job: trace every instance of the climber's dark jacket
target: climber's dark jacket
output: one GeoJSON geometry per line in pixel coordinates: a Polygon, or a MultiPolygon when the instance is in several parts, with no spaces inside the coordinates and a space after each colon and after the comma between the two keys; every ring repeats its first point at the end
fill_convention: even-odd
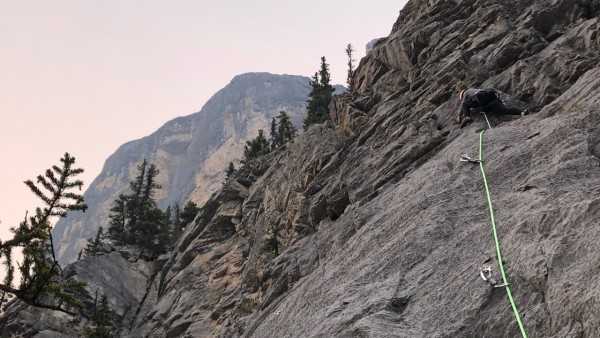
{"type": "Polygon", "coordinates": [[[501,99],[496,91],[492,89],[484,89],[470,88],[464,91],[460,106],[459,117],[471,117],[471,108],[481,108],[482,111],[499,114],[520,115],[523,110],[515,107],[507,107],[501,99]]]}

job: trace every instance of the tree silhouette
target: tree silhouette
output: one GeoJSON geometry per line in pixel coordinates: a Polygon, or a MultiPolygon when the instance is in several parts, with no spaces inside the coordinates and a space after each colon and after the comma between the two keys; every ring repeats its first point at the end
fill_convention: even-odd
{"type": "Polygon", "coordinates": [[[88,243],[84,251],[87,257],[92,256],[93,256],[98,252],[99,252],[102,247],[105,244],[104,241],[103,227],[99,227],[95,238],[93,239],[88,239],[88,243]]]}
{"type": "Polygon", "coordinates": [[[351,44],[348,44],[345,50],[346,53],[348,57],[348,61],[347,82],[348,87],[351,92],[354,91],[353,85],[352,85],[351,81],[354,74],[354,63],[352,62],[356,61],[352,58],[352,52],[353,54],[354,50],[351,44]]]}
{"type": "Polygon", "coordinates": [[[114,316],[114,311],[110,307],[108,303],[108,299],[107,295],[103,293],[99,302],[98,300],[96,291],[96,297],[94,307],[94,314],[93,321],[96,325],[93,327],[88,326],[84,328],[84,338],[111,338],[115,337],[114,327],[113,329],[112,323],[114,316]]]}
{"type": "Polygon", "coordinates": [[[257,158],[270,152],[271,151],[268,140],[266,138],[263,133],[263,130],[259,130],[259,134],[256,138],[246,142],[244,149],[244,158],[241,162],[244,164],[253,159],[257,158]]]}
{"type": "Polygon", "coordinates": [[[278,148],[290,141],[293,140],[296,135],[297,131],[291,122],[288,115],[282,110],[279,115],[273,118],[272,122],[271,145],[272,149],[278,148]],[[276,121],[279,120],[279,122],[276,121]]]}
{"type": "Polygon", "coordinates": [[[50,223],[52,217],[66,217],[69,211],[85,211],[87,207],[82,196],[71,191],[75,189],[81,190],[83,182],[73,178],[84,171],[80,168],[74,168],[75,158],[66,153],[61,159],[62,167],[54,165],[42,175],[37,176],[36,183],[30,180],[24,181],[30,190],[44,202],[45,207],[36,209],[35,215],[30,217],[26,216],[19,226],[11,228],[12,238],[4,242],[0,241],[0,256],[4,261],[6,273],[4,283],[0,284],[0,305],[4,305],[9,299],[15,297],[27,304],[32,306],[56,310],[75,315],[72,310],[82,308],[83,304],[73,293],[86,284],[72,279],[62,280],[62,270],[56,259],[51,233],[52,227],[50,223]],[[13,248],[21,248],[23,257],[22,263],[18,267],[21,277],[20,287],[14,288],[13,283],[15,269],[12,254],[13,248]]]}
{"type": "Polygon", "coordinates": [[[234,173],[235,173],[236,170],[234,165],[233,162],[230,162],[228,167],[225,171],[227,179],[228,178],[234,173]]]}
{"type": "Polygon", "coordinates": [[[333,86],[330,83],[330,75],[328,65],[324,56],[321,59],[321,67],[319,71],[315,73],[310,82],[311,89],[307,103],[307,116],[304,122],[304,129],[306,130],[311,124],[322,123],[330,119],[329,106],[334,90],[333,86]]]}
{"type": "Polygon", "coordinates": [[[156,190],[162,187],[155,182],[159,171],[154,164],[150,164],[145,160],[137,167],[138,173],[134,180],[130,182],[131,194],[122,194],[115,200],[109,218],[108,238],[116,245],[137,245],[155,255],[165,252],[170,238],[170,216],[162,212],[157,206],[155,197],[156,190]]]}

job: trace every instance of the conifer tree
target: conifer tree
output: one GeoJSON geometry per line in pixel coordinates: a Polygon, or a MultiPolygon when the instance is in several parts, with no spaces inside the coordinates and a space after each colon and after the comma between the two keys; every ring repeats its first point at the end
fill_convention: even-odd
{"type": "Polygon", "coordinates": [[[14,237],[6,241],[0,241],[0,257],[5,265],[6,273],[4,283],[0,284],[0,305],[4,305],[8,299],[15,297],[29,305],[56,310],[75,315],[72,310],[81,308],[83,304],[73,293],[86,284],[71,279],[61,280],[62,270],[55,257],[53,241],[51,234],[52,227],[50,223],[53,216],[66,217],[69,211],[85,211],[87,207],[82,196],[72,191],[74,189],[82,190],[83,182],[74,178],[84,170],[74,167],[75,158],[66,153],[61,159],[62,167],[54,166],[50,169],[46,170],[45,174],[37,177],[37,184],[30,180],[25,182],[32,192],[44,202],[45,207],[36,209],[35,215],[30,217],[26,216],[19,226],[11,228],[14,237]],[[20,287],[13,287],[15,265],[12,255],[13,249],[18,247],[22,248],[23,261],[18,266],[21,276],[20,287]]]}
{"type": "MultiPolygon", "coordinates": [[[[142,183],[138,191],[134,191],[134,195],[130,197],[130,202],[134,205],[132,221],[129,229],[130,243],[139,245],[156,253],[156,242],[164,230],[164,216],[161,210],[157,206],[154,196],[157,189],[161,187],[156,183],[155,179],[159,172],[154,164],[148,165],[145,159],[139,167],[139,174],[142,178],[142,183]]],[[[135,189],[139,188],[136,184],[135,189]]],[[[134,182],[138,181],[137,177],[134,182]]]]}
{"type": "Polygon", "coordinates": [[[171,235],[171,244],[175,242],[180,236],[183,231],[187,226],[187,225],[193,221],[200,210],[196,203],[189,201],[184,207],[182,211],[177,203],[175,204],[171,223],[172,228],[171,235]]]}
{"type": "Polygon", "coordinates": [[[127,196],[127,200],[126,207],[129,218],[130,216],[129,224],[128,224],[130,228],[128,232],[135,237],[134,231],[137,227],[137,224],[140,213],[141,207],[142,209],[141,203],[143,199],[143,194],[146,171],[147,163],[145,158],[142,163],[137,167],[138,171],[138,174],[134,180],[130,182],[130,188],[133,194],[127,196]]]}
{"type": "Polygon", "coordinates": [[[297,131],[291,122],[288,115],[283,111],[281,111],[278,117],[279,121],[278,130],[281,145],[283,145],[294,139],[296,135],[297,131]]]}
{"type": "Polygon", "coordinates": [[[356,61],[352,58],[352,52],[353,54],[354,50],[351,44],[348,44],[345,51],[348,57],[348,63],[347,80],[347,84],[350,92],[354,91],[351,81],[354,74],[354,63],[352,62],[356,61]]]}
{"type": "Polygon", "coordinates": [[[319,82],[318,72],[316,72],[310,81],[311,90],[309,94],[309,98],[307,108],[307,117],[303,120],[304,126],[304,130],[308,129],[310,125],[320,122],[322,113],[321,108],[322,97],[322,93],[321,86],[319,82]]]}
{"type": "Polygon", "coordinates": [[[279,147],[282,143],[281,140],[281,136],[279,135],[277,126],[276,117],[272,118],[271,126],[271,130],[270,134],[271,138],[271,149],[275,149],[279,147]]]}
{"type": "Polygon", "coordinates": [[[92,256],[93,256],[98,252],[99,252],[102,247],[105,243],[104,242],[103,226],[100,226],[94,239],[88,239],[88,243],[84,251],[87,257],[92,256]]]}
{"type": "Polygon", "coordinates": [[[84,328],[84,338],[111,338],[115,337],[114,327],[113,329],[112,323],[114,316],[114,312],[109,306],[108,302],[108,298],[106,294],[102,294],[99,303],[96,295],[96,297],[93,322],[96,324],[95,327],[88,326],[84,328]]]}
{"type": "Polygon", "coordinates": [[[128,208],[127,205],[128,201],[128,197],[124,194],[120,194],[118,198],[114,202],[113,207],[110,209],[111,213],[109,216],[110,221],[109,224],[108,234],[108,238],[112,240],[114,244],[121,245],[128,244],[130,240],[128,235],[129,231],[128,227],[131,216],[128,212],[128,208]]]}
{"type": "Polygon", "coordinates": [[[304,129],[306,130],[311,125],[317,123],[322,123],[330,119],[329,109],[328,107],[333,95],[334,89],[330,82],[330,75],[328,65],[324,56],[321,59],[321,69],[317,72],[315,74],[310,81],[311,89],[307,103],[307,116],[304,122],[304,129]]]}
{"type": "Polygon", "coordinates": [[[296,135],[297,131],[291,122],[288,115],[284,111],[280,111],[280,114],[275,118],[274,116],[273,120],[271,130],[272,128],[271,137],[272,141],[271,148],[274,149],[278,148],[282,146],[293,139],[296,135]],[[279,120],[279,122],[276,121],[279,120]]]}
{"type": "Polygon", "coordinates": [[[156,190],[162,187],[155,182],[159,171],[154,164],[149,164],[145,159],[138,167],[138,174],[130,184],[131,194],[127,195],[122,194],[115,202],[110,215],[110,226],[108,232],[109,239],[118,245],[138,245],[154,254],[159,254],[166,251],[170,236],[170,219],[157,206],[155,197],[156,190]]]}
{"type": "Polygon", "coordinates": [[[259,135],[254,139],[246,142],[244,149],[244,158],[241,162],[244,164],[251,160],[259,157],[263,155],[268,154],[271,150],[269,144],[269,142],[263,134],[263,130],[259,130],[259,135]]]}
{"type": "Polygon", "coordinates": [[[233,162],[230,162],[228,167],[225,171],[226,173],[226,177],[229,178],[232,174],[236,172],[235,166],[234,166],[233,162]]]}
{"type": "Polygon", "coordinates": [[[171,243],[171,210],[170,205],[163,214],[157,207],[155,210],[160,213],[157,213],[158,220],[157,218],[155,233],[148,237],[152,239],[152,243],[149,243],[148,248],[154,255],[158,255],[167,251],[171,243]]]}
{"type": "Polygon", "coordinates": [[[188,201],[180,215],[181,222],[184,228],[186,226],[194,220],[198,213],[199,213],[200,209],[197,205],[197,204],[191,201],[188,201]]]}

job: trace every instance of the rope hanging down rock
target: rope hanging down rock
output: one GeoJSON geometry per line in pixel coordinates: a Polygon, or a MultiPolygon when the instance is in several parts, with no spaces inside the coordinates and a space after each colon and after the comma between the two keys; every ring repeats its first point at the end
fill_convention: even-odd
{"type": "MultiPolygon", "coordinates": [[[[505,273],[503,265],[499,241],[497,233],[490,193],[484,169],[483,164],[482,154],[483,140],[483,135],[485,130],[480,132],[479,157],[479,163],[483,179],[487,197],[489,208],[492,225],[493,233],[494,238],[496,247],[498,261],[502,277],[502,282],[506,285],[505,288],[521,332],[523,338],[527,338],[526,332],[523,325],[517,308],[511,293],[505,273]]],[[[483,112],[489,127],[491,130],[491,126],[485,112],[483,112]]]]}

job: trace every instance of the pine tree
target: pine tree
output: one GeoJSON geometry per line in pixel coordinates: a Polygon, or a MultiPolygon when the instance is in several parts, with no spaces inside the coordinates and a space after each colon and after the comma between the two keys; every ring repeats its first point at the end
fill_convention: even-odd
{"type": "Polygon", "coordinates": [[[311,124],[322,123],[330,119],[329,109],[328,107],[333,95],[334,89],[330,82],[330,76],[328,66],[325,57],[321,57],[321,69],[312,78],[310,82],[311,87],[311,91],[309,94],[307,109],[307,116],[304,122],[304,129],[306,130],[311,124]]]}
{"type": "Polygon", "coordinates": [[[172,242],[171,241],[172,236],[171,231],[171,210],[170,205],[163,214],[158,208],[154,209],[161,213],[157,214],[158,220],[155,234],[152,235],[153,242],[148,248],[154,255],[158,255],[167,251],[172,242]]]}
{"type": "Polygon", "coordinates": [[[129,217],[129,227],[128,231],[135,239],[135,230],[137,230],[137,224],[142,206],[143,194],[147,163],[145,158],[142,163],[137,167],[138,170],[138,174],[134,180],[130,182],[130,187],[132,194],[127,197],[126,209],[129,217]]]}
{"type": "Polygon", "coordinates": [[[322,97],[321,91],[322,92],[320,83],[319,82],[318,72],[316,72],[312,78],[310,82],[311,90],[309,94],[309,98],[307,108],[307,117],[303,120],[304,126],[304,130],[307,130],[309,126],[320,122],[320,104],[322,100],[321,95],[322,97]]]}
{"type": "Polygon", "coordinates": [[[348,44],[345,51],[348,57],[348,63],[347,80],[347,84],[350,92],[353,92],[354,90],[353,86],[351,81],[354,74],[354,59],[352,59],[352,54],[354,51],[351,44],[348,44]]]}
{"type": "Polygon", "coordinates": [[[272,119],[271,126],[271,130],[270,134],[271,138],[271,149],[275,149],[279,147],[282,143],[281,141],[281,137],[278,131],[276,119],[274,116],[272,119]]]}
{"type": "Polygon", "coordinates": [[[280,114],[272,119],[271,134],[271,140],[272,138],[271,148],[274,149],[278,148],[282,146],[293,139],[296,135],[297,131],[291,122],[288,115],[284,111],[280,111],[280,114]]]}
{"type": "Polygon", "coordinates": [[[98,252],[101,250],[105,243],[104,242],[103,227],[100,226],[97,233],[95,238],[93,239],[88,239],[88,243],[84,251],[87,257],[92,256],[93,256],[98,252]]]}
{"type": "Polygon", "coordinates": [[[138,174],[130,184],[131,194],[127,195],[121,194],[115,202],[110,215],[110,225],[107,237],[118,245],[138,245],[154,254],[159,254],[166,251],[170,236],[170,219],[157,206],[155,197],[156,190],[162,187],[155,182],[159,171],[154,164],[149,164],[145,159],[138,167],[138,174]]]}
{"type": "Polygon", "coordinates": [[[184,227],[186,226],[194,220],[198,213],[199,213],[200,209],[197,205],[197,204],[191,201],[188,201],[180,215],[181,223],[184,227]]]}
{"type": "Polygon", "coordinates": [[[94,316],[93,320],[96,325],[93,327],[88,326],[84,328],[84,338],[111,338],[115,337],[114,327],[113,329],[112,323],[114,316],[114,311],[109,307],[107,295],[103,293],[99,303],[96,296],[94,316]]]}
{"type": "Polygon", "coordinates": [[[230,162],[228,167],[225,171],[227,179],[228,178],[234,173],[236,172],[236,170],[233,163],[234,162],[230,162]]]}
{"type": "Polygon", "coordinates": [[[131,216],[128,212],[127,204],[128,202],[128,198],[125,194],[120,194],[118,198],[114,202],[113,206],[110,210],[109,219],[110,219],[108,233],[108,238],[113,241],[114,244],[119,245],[130,244],[130,240],[128,235],[129,231],[129,220],[131,216]]]}
{"type": "Polygon", "coordinates": [[[72,179],[84,170],[80,168],[74,168],[75,159],[66,152],[61,160],[62,168],[55,165],[44,174],[37,177],[37,182],[41,187],[29,179],[25,183],[32,192],[42,200],[46,206],[42,208],[37,208],[34,216],[26,217],[17,228],[11,228],[14,237],[6,241],[0,241],[0,258],[3,258],[6,271],[4,283],[0,285],[0,305],[4,305],[11,297],[16,297],[28,305],[56,310],[75,315],[71,310],[82,308],[83,304],[75,295],[76,291],[86,284],[70,279],[63,281],[61,277],[62,271],[55,256],[51,230],[50,219],[55,216],[66,217],[69,211],[85,211],[87,207],[82,196],[71,191],[75,189],[81,190],[84,182],[72,179]],[[15,269],[11,250],[18,247],[22,248],[23,261],[18,266],[21,276],[21,282],[18,288],[13,287],[14,273],[15,269]]]}
{"type": "Polygon", "coordinates": [[[189,200],[182,211],[177,203],[175,205],[171,223],[172,227],[171,243],[174,243],[179,237],[188,224],[193,221],[200,210],[196,203],[189,200]]]}
{"type": "Polygon", "coordinates": [[[108,299],[106,294],[102,294],[99,304],[96,309],[96,324],[106,326],[110,324],[113,319],[114,313],[110,308],[108,304],[108,299]]]}
{"type": "MultiPolygon", "coordinates": [[[[159,173],[158,169],[152,164],[148,166],[145,159],[139,168],[142,184],[139,188],[139,192],[134,191],[134,195],[130,197],[132,205],[134,205],[133,214],[133,220],[129,228],[129,233],[132,244],[136,244],[155,253],[161,253],[164,248],[156,248],[158,239],[164,230],[164,216],[161,210],[157,206],[154,196],[157,189],[160,189],[160,185],[155,182],[155,178],[159,173]]],[[[134,182],[138,181],[137,177],[134,182]]],[[[136,189],[139,187],[134,185],[136,189]]]]}
{"type": "Polygon", "coordinates": [[[152,225],[148,222],[152,223],[151,218],[155,215],[150,215],[156,206],[156,203],[153,198],[156,189],[155,178],[158,174],[158,170],[152,165],[149,167],[145,158],[142,163],[138,166],[138,174],[134,181],[130,182],[130,187],[133,193],[128,197],[127,208],[130,214],[129,231],[130,243],[137,244],[141,241],[145,240],[146,234],[152,230],[147,227],[152,225]]]}
{"type": "Polygon", "coordinates": [[[285,144],[294,139],[296,135],[297,131],[291,122],[288,115],[282,110],[277,118],[279,119],[278,132],[280,138],[280,142],[281,142],[280,146],[285,144]]]}
{"type": "Polygon", "coordinates": [[[241,162],[244,164],[251,160],[259,157],[263,155],[268,154],[271,150],[269,144],[269,142],[263,134],[263,130],[259,130],[259,135],[254,139],[246,142],[244,149],[244,158],[241,162]]]}

